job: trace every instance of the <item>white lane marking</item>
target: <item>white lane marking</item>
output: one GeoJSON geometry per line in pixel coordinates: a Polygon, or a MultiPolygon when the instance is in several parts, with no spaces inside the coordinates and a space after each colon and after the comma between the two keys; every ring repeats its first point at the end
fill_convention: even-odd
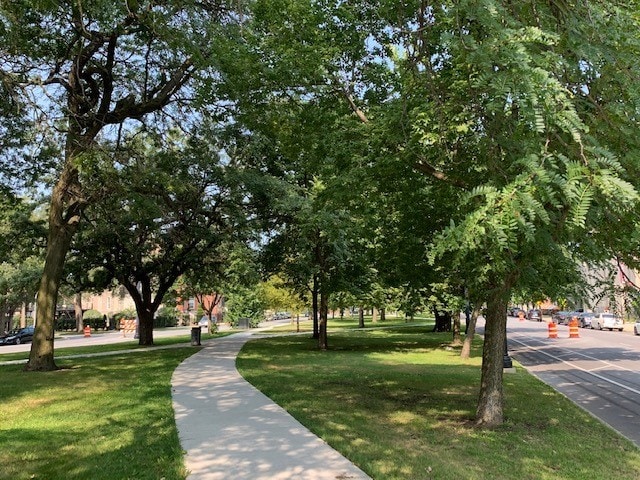
{"type": "Polygon", "coordinates": [[[566,364],[583,372],[589,375],[591,375],[601,380],[612,384],[636,394],[640,396],[640,390],[638,390],[610,379],[586,369],[585,369],[565,360],[534,347],[532,347],[523,342],[516,339],[511,338],[512,341],[519,343],[524,346],[528,348],[536,350],[540,353],[560,362],[566,364]]]}
{"type": "MultiPolygon", "coordinates": [[[[572,350],[566,347],[556,346],[556,348],[563,351],[557,355],[569,355],[571,354],[581,356],[587,359],[595,361],[601,362],[605,365],[592,369],[595,370],[601,369],[607,366],[615,369],[627,371],[634,373],[638,373],[638,369],[632,369],[615,364],[608,361],[599,359],[596,357],[590,356],[578,351],[572,350]]],[[[518,334],[518,336],[530,339],[541,343],[541,347],[549,346],[538,339],[530,336],[518,334]]],[[[539,347],[535,347],[522,342],[517,342],[529,348],[538,351],[539,351],[539,347]]],[[[541,352],[559,360],[565,362],[561,358],[550,355],[545,352],[541,352]]],[[[513,340],[513,335],[508,338],[513,340]]],[[[588,370],[584,369],[582,370],[586,371],[588,370]]],[[[518,341],[517,339],[513,341],[518,341]]]]}

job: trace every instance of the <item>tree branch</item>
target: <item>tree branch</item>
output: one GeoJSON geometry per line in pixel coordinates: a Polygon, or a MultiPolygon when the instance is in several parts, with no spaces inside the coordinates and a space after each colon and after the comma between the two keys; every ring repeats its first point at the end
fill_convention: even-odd
{"type": "Polygon", "coordinates": [[[347,101],[351,110],[353,111],[362,123],[367,124],[370,122],[364,112],[357,106],[352,96],[349,91],[345,88],[340,88],[339,92],[347,101]]]}
{"type": "Polygon", "coordinates": [[[457,179],[453,179],[448,176],[443,172],[438,170],[434,167],[428,163],[423,160],[420,160],[414,163],[413,168],[417,170],[422,173],[460,188],[465,188],[467,187],[466,183],[461,181],[457,179]]]}

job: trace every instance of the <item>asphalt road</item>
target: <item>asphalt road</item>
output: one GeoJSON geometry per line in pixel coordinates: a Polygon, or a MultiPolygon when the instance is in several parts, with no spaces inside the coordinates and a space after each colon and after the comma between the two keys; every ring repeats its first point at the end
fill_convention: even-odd
{"type": "MultiPolygon", "coordinates": [[[[100,331],[92,333],[90,337],[86,337],[82,334],[67,334],[61,335],[57,334],[54,340],[54,348],[74,347],[94,345],[113,344],[127,342],[138,342],[133,338],[133,334],[128,332],[125,337],[121,331],[100,331]]],[[[190,336],[191,327],[187,326],[154,330],[154,339],[166,337],[179,336],[190,336]]],[[[31,343],[17,345],[0,345],[0,354],[30,351],[31,343]]]]}
{"type": "Polygon", "coordinates": [[[558,325],[558,339],[548,339],[548,324],[543,322],[520,321],[516,318],[509,317],[507,328],[509,353],[529,371],[589,412],[628,438],[640,447],[640,336],[634,336],[632,332],[602,331],[579,329],[579,338],[569,338],[569,326],[558,325]]]}

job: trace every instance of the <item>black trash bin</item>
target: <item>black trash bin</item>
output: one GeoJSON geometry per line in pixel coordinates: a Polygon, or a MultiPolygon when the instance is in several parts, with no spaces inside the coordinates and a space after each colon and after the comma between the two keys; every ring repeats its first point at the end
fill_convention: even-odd
{"type": "Polygon", "coordinates": [[[191,345],[193,346],[197,346],[201,345],[201,327],[199,326],[192,326],[191,331],[191,345]]]}

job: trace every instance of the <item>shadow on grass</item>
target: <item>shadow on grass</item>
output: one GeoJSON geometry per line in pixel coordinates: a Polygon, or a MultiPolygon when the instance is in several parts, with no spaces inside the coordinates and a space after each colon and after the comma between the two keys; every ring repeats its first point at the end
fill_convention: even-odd
{"type": "Polygon", "coordinates": [[[301,422],[357,464],[375,479],[507,479],[518,478],[533,479],[640,478],[640,454],[630,443],[615,434],[559,394],[521,370],[505,378],[506,405],[504,426],[493,430],[475,429],[474,420],[480,383],[481,347],[479,339],[474,343],[473,358],[467,361],[460,360],[458,351],[447,346],[451,333],[432,333],[429,327],[412,329],[395,328],[365,332],[345,331],[329,336],[330,351],[318,351],[314,339],[298,337],[280,337],[246,344],[237,362],[243,376],[295,416],[301,422]],[[596,457],[586,449],[575,449],[585,438],[600,444],[612,445],[618,454],[616,459],[596,457]]]}

